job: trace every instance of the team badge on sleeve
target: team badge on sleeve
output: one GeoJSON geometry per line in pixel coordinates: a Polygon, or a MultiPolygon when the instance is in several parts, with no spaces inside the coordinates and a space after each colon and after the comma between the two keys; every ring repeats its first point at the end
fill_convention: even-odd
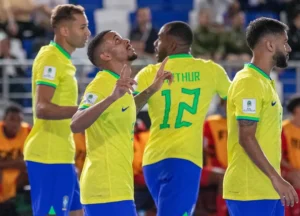
{"type": "Polygon", "coordinates": [[[84,104],[91,105],[93,105],[96,101],[98,97],[96,94],[91,93],[87,93],[84,98],[84,104]]]}
{"type": "Polygon", "coordinates": [[[251,114],[255,114],[256,112],[256,99],[243,99],[242,104],[243,102],[243,112],[246,113],[251,114]]]}
{"type": "Polygon", "coordinates": [[[44,67],[43,78],[50,80],[54,80],[56,75],[56,68],[54,67],[48,66],[46,66],[44,67]]]}

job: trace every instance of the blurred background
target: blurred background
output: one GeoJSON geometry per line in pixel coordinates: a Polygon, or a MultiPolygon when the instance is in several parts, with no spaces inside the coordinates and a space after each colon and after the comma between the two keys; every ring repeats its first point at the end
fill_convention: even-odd
{"type": "MultiPolygon", "coordinates": [[[[49,21],[52,8],[59,4],[71,3],[81,5],[85,8],[92,36],[104,30],[112,29],[118,32],[124,37],[128,37],[139,54],[139,58],[133,64],[133,70],[135,74],[146,65],[155,63],[153,43],[161,26],[167,22],[178,20],[189,23],[194,31],[194,41],[191,52],[196,57],[215,60],[225,68],[230,78],[234,77],[235,73],[242,68],[244,63],[250,61],[251,53],[246,44],[245,37],[245,28],[250,21],[261,16],[274,18],[282,21],[290,27],[289,38],[289,43],[292,48],[288,69],[273,69],[271,76],[276,82],[277,90],[284,107],[290,96],[300,91],[300,30],[300,0],[68,0],[0,0],[0,113],[3,117],[3,121],[7,121],[4,109],[12,103],[21,107],[22,121],[32,124],[31,81],[32,63],[41,46],[47,45],[53,38],[49,21]]],[[[0,216],[31,215],[28,182],[18,186],[16,178],[11,181],[15,188],[15,193],[9,196],[3,195],[5,190],[3,180],[0,175],[0,208],[0,216]],[[10,213],[2,209],[7,208],[7,202],[17,211],[10,213]]],[[[77,69],[77,78],[79,86],[80,98],[86,86],[98,71],[87,59],[85,48],[74,51],[72,59],[77,69]]],[[[134,167],[136,176],[137,204],[141,215],[155,215],[153,204],[145,188],[143,180],[141,176],[140,161],[142,153],[135,157],[134,167]]],[[[138,116],[136,131],[135,148],[142,152],[148,137],[148,131],[150,124],[146,105],[143,110],[138,116]]],[[[199,204],[201,215],[215,215],[216,209],[214,202],[209,203],[207,199],[199,204]]],[[[219,100],[217,97],[210,107],[209,115],[220,113],[219,100]]],[[[77,160],[84,160],[84,146],[78,151],[77,160]]],[[[74,139],[84,145],[84,133],[74,139]]],[[[0,167],[0,173],[5,169],[0,167]]],[[[0,141],[0,152],[2,143],[0,141]]]]}

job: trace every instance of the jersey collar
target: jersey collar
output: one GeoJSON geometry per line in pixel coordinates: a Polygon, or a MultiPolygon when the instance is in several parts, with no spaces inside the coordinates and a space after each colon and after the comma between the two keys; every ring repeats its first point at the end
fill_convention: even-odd
{"type": "Polygon", "coordinates": [[[63,55],[69,59],[71,59],[71,55],[63,48],[58,44],[53,41],[51,41],[50,44],[51,45],[57,48],[63,55]]]}
{"type": "Polygon", "coordinates": [[[270,76],[266,74],[263,70],[251,63],[249,63],[245,64],[246,69],[247,68],[250,68],[254,70],[266,78],[270,80],[272,80],[270,76]]]}
{"type": "Polygon", "coordinates": [[[169,56],[169,59],[182,58],[190,58],[194,57],[190,54],[183,53],[181,54],[174,54],[169,56]]]}
{"type": "Polygon", "coordinates": [[[106,72],[110,74],[114,77],[118,79],[120,78],[120,75],[112,71],[105,69],[104,68],[103,72],[106,72]]]}

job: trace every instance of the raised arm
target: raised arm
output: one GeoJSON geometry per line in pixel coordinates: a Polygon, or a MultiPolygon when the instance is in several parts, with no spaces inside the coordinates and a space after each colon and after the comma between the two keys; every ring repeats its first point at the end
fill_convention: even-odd
{"type": "MultiPolygon", "coordinates": [[[[164,70],[166,64],[168,60],[168,56],[167,58],[165,58],[157,72],[154,80],[152,84],[140,93],[139,93],[135,96],[135,100],[137,113],[143,108],[151,96],[159,90],[160,90],[165,80],[168,80],[170,86],[173,80],[173,77],[171,72],[168,72],[164,70]]],[[[140,81],[138,79],[138,86],[140,81]]]]}
{"type": "Polygon", "coordinates": [[[73,133],[78,133],[83,131],[90,127],[109,106],[114,102],[120,98],[126,93],[131,94],[130,90],[134,91],[132,86],[136,83],[130,76],[131,71],[129,70],[127,65],[125,65],[122,70],[120,78],[117,82],[115,87],[111,95],[106,98],[99,93],[93,92],[92,94],[87,88],[83,101],[80,106],[79,109],[72,118],[71,129],[73,133]]]}

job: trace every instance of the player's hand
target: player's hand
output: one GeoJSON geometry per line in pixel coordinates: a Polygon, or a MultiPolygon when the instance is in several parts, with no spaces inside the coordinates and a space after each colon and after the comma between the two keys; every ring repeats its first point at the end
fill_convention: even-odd
{"type": "Polygon", "coordinates": [[[159,90],[162,86],[165,80],[168,80],[169,85],[171,85],[173,81],[173,77],[172,73],[164,70],[166,64],[169,58],[170,57],[166,57],[162,63],[160,67],[157,72],[156,76],[151,86],[151,90],[155,92],[159,90]]]}
{"type": "Polygon", "coordinates": [[[273,186],[279,195],[283,206],[289,206],[293,207],[295,203],[297,203],[299,202],[297,193],[296,192],[292,185],[286,181],[280,176],[278,174],[278,176],[271,178],[271,179],[273,186]]]}
{"type": "Polygon", "coordinates": [[[119,80],[118,80],[111,96],[112,96],[116,99],[118,99],[123,96],[126,92],[129,94],[134,91],[133,86],[133,85],[137,84],[134,79],[130,78],[131,72],[131,67],[125,64],[122,69],[121,71],[119,80]]]}

